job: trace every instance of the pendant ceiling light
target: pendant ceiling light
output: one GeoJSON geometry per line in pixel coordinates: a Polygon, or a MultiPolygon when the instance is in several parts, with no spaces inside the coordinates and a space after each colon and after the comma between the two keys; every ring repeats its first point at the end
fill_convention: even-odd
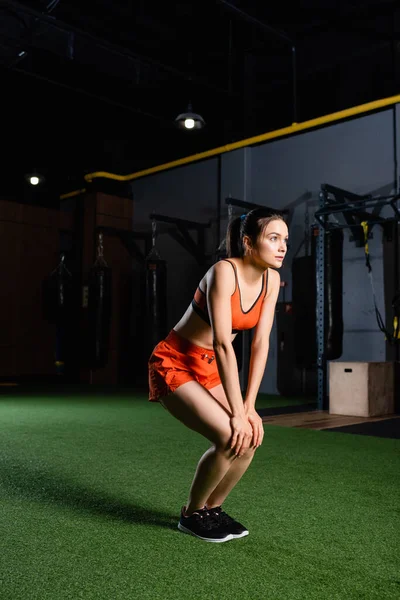
{"type": "Polygon", "coordinates": [[[178,128],[188,130],[199,130],[205,128],[205,122],[202,116],[194,112],[193,112],[191,104],[188,104],[187,112],[180,114],[176,117],[175,122],[178,128]]]}
{"type": "Polygon", "coordinates": [[[45,179],[43,175],[39,173],[35,170],[32,171],[34,172],[27,173],[25,174],[25,178],[28,183],[33,186],[36,186],[45,182],[45,179]]]}

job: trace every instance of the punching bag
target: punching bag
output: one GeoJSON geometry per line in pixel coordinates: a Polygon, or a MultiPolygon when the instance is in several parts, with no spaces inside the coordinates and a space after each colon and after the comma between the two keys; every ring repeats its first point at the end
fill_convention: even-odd
{"type": "MultiPolygon", "coordinates": [[[[294,259],[292,265],[292,291],[294,326],[294,337],[296,365],[302,368],[308,368],[316,364],[317,357],[316,300],[316,249],[315,236],[312,236],[312,251],[311,256],[298,257],[294,259]]],[[[343,287],[342,282],[343,260],[343,232],[340,228],[325,232],[325,293],[324,297],[325,315],[325,354],[327,360],[334,360],[342,356],[343,324],[342,295],[343,287]]]]}
{"type": "Polygon", "coordinates": [[[72,304],[72,295],[73,285],[72,276],[65,264],[65,255],[61,254],[60,262],[57,268],[43,281],[42,288],[42,305],[44,318],[49,322],[55,324],[60,324],[65,323],[70,315],[72,304]]]}
{"type": "Polygon", "coordinates": [[[156,344],[162,340],[168,334],[167,327],[167,270],[166,261],[162,260],[154,245],[146,259],[145,263],[146,291],[146,318],[148,341],[148,353],[150,353],[156,344]]]}
{"type": "Polygon", "coordinates": [[[156,247],[157,229],[156,219],[152,219],[151,224],[152,233],[151,240],[151,249],[145,260],[146,309],[146,318],[147,340],[146,354],[150,355],[153,349],[168,333],[167,328],[168,315],[167,308],[167,265],[166,261],[162,259],[156,247]]]}
{"type": "Polygon", "coordinates": [[[315,269],[315,257],[311,255],[295,258],[292,263],[292,305],[294,337],[294,353],[296,366],[302,368],[307,368],[311,366],[316,362],[317,354],[316,331],[316,292],[315,269]]]}
{"type": "Polygon", "coordinates": [[[96,369],[105,367],[108,361],[110,336],[112,303],[112,271],[103,258],[102,241],[102,233],[99,237],[98,255],[96,260],[89,272],[88,283],[88,356],[89,365],[92,369],[96,369]]]}
{"type": "Polygon", "coordinates": [[[50,323],[55,325],[55,338],[54,361],[55,369],[57,375],[64,375],[68,352],[68,342],[69,344],[73,306],[73,280],[72,275],[65,265],[65,255],[61,254],[60,262],[57,268],[43,281],[42,290],[42,306],[44,318],[50,323]]]}

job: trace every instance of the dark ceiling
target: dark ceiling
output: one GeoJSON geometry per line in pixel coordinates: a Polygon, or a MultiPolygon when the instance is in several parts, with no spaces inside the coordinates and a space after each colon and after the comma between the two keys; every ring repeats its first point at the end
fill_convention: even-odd
{"type": "Polygon", "coordinates": [[[3,196],[20,189],[16,183],[22,172],[34,168],[44,171],[52,185],[52,194],[80,187],[84,173],[103,170],[125,174],[282,127],[346,108],[399,93],[400,72],[400,2],[391,0],[315,0],[268,2],[257,0],[196,0],[171,3],[139,0],[134,3],[118,0],[86,0],[80,4],[67,0],[33,0],[22,2],[0,0],[0,51],[2,102],[3,196]],[[189,100],[206,121],[206,128],[199,132],[180,132],[174,125],[175,115],[186,110],[189,100]],[[296,55],[297,103],[293,101],[293,47],[296,55]]]}

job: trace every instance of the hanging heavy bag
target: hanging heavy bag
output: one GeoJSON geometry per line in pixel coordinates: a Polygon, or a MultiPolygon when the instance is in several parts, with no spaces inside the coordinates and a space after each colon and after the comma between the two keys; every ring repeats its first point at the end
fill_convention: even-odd
{"type": "Polygon", "coordinates": [[[111,269],[105,265],[94,265],[89,272],[88,291],[88,341],[89,365],[94,369],[104,367],[108,363],[112,301],[112,276],[111,269]]]}
{"type": "Polygon", "coordinates": [[[146,316],[148,336],[148,347],[150,351],[160,341],[167,335],[167,268],[166,261],[162,260],[157,251],[153,248],[146,259],[145,263],[146,275],[146,316]]]}
{"type": "Polygon", "coordinates": [[[65,258],[62,253],[60,262],[58,266],[49,276],[45,278],[42,284],[42,305],[43,315],[46,321],[55,324],[63,324],[67,322],[72,308],[72,288],[73,284],[72,277],[64,262],[65,258]]]}
{"type": "Polygon", "coordinates": [[[164,339],[168,332],[167,329],[167,266],[166,261],[162,260],[156,247],[157,229],[156,219],[152,219],[152,247],[145,260],[146,311],[146,323],[147,335],[146,354],[149,355],[157,343],[164,339]]]}
{"type": "Polygon", "coordinates": [[[298,368],[309,368],[315,363],[317,354],[316,335],[316,314],[315,309],[316,305],[315,262],[315,257],[311,255],[295,258],[292,262],[292,290],[293,312],[293,332],[295,363],[298,368]]]}
{"type": "Polygon", "coordinates": [[[105,367],[108,361],[112,310],[112,272],[103,257],[103,234],[100,232],[98,240],[96,261],[89,272],[88,283],[88,361],[90,368],[96,369],[105,367]]]}
{"type": "Polygon", "coordinates": [[[54,364],[57,375],[61,375],[65,374],[65,365],[69,366],[71,355],[70,353],[71,329],[74,308],[73,279],[72,275],[65,265],[65,255],[61,254],[60,262],[56,269],[43,281],[42,288],[42,306],[44,319],[55,326],[55,335],[54,364]]]}

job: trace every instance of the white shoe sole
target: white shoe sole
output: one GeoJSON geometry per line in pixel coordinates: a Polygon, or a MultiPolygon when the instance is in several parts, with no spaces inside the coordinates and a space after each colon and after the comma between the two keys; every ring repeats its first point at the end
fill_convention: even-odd
{"type": "Polygon", "coordinates": [[[196,534],[190,530],[186,528],[180,523],[178,523],[178,529],[183,532],[194,536],[204,541],[208,542],[217,543],[221,543],[232,540],[234,536],[232,534],[228,534],[227,537],[223,538],[224,539],[205,538],[201,536],[196,534]]]}
{"type": "Polygon", "coordinates": [[[247,530],[242,533],[240,534],[232,534],[232,537],[235,539],[242,538],[248,535],[249,535],[249,531],[247,530]]]}

